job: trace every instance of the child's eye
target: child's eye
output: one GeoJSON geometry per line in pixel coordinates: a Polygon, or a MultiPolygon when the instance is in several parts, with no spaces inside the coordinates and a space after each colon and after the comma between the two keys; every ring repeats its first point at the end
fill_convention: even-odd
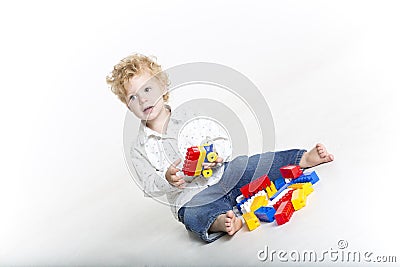
{"type": "Polygon", "coordinates": [[[144,91],[147,92],[149,92],[151,89],[151,87],[146,87],[144,91]]]}
{"type": "Polygon", "coordinates": [[[135,100],[137,97],[135,95],[131,95],[129,99],[130,102],[135,100]]]}

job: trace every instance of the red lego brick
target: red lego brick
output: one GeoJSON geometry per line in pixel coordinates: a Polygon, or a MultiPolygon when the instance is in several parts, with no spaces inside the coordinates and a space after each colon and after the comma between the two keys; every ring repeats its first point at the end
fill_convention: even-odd
{"type": "Polygon", "coordinates": [[[281,197],[273,206],[276,210],[278,209],[281,204],[282,203],[286,201],[291,201],[292,195],[294,190],[289,190],[286,194],[281,197]]]}
{"type": "Polygon", "coordinates": [[[248,198],[260,191],[265,189],[266,187],[271,185],[271,182],[268,176],[266,175],[264,175],[244,186],[240,189],[244,197],[248,198]]]}
{"type": "Polygon", "coordinates": [[[186,155],[186,159],[194,160],[199,158],[200,154],[200,151],[198,147],[197,146],[193,146],[189,148],[188,147],[186,155]]]}
{"type": "Polygon", "coordinates": [[[300,167],[301,166],[295,165],[288,165],[280,168],[280,172],[281,172],[283,178],[288,178],[292,179],[297,178],[303,173],[300,167]]]}
{"type": "Polygon", "coordinates": [[[249,192],[249,184],[246,185],[240,188],[241,193],[242,193],[245,198],[249,198],[250,193],[249,192]]]}
{"type": "Polygon", "coordinates": [[[197,160],[187,160],[187,158],[184,162],[184,164],[182,170],[184,174],[190,176],[194,176],[196,169],[197,164],[197,160]]]}
{"type": "Polygon", "coordinates": [[[184,174],[190,176],[194,176],[195,174],[196,169],[198,161],[200,155],[200,151],[198,147],[197,146],[193,146],[189,148],[188,147],[187,151],[183,166],[182,170],[184,174]]]}
{"type": "Polygon", "coordinates": [[[289,221],[292,216],[294,212],[294,208],[292,202],[290,201],[286,201],[282,203],[281,203],[278,209],[275,214],[275,219],[278,225],[281,225],[289,221]]]}

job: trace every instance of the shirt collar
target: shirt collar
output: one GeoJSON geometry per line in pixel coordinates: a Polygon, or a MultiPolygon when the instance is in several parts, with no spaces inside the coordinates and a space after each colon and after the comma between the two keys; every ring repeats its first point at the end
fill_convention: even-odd
{"type": "Polygon", "coordinates": [[[161,134],[153,130],[146,126],[146,122],[145,120],[141,120],[138,137],[141,145],[143,145],[151,136],[155,136],[161,138],[166,137],[170,137],[178,133],[174,131],[178,125],[185,121],[183,116],[181,114],[177,113],[173,113],[171,108],[170,106],[166,104],[165,107],[171,112],[170,121],[169,121],[166,134],[161,134]]]}

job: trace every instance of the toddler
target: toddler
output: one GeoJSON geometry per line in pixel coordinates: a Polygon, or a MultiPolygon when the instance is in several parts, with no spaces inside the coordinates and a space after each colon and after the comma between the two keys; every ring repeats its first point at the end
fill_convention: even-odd
{"type": "Polygon", "coordinates": [[[183,223],[188,230],[194,233],[206,242],[213,242],[224,234],[233,235],[242,227],[242,220],[236,217],[232,209],[236,202],[236,198],[241,194],[240,188],[258,177],[267,174],[272,181],[280,177],[279,167],[286,165],[298,165],[303,169],[313,167],[320,164],[333,161],[333,155],[328,153],[324,145],[318,144],[309,151],[302,149],[296,149],[274,152],[267,152],[250,156],[241,156],[231,159],[232,150],[230,137],[225,128],[210,118],[198,117],[187,110],[173,110],[168,104],[169,94],[168,90],[169,80],[166,74],[152,58],[139,54],[133,54],[120,61],[106,79],[113,92],[141,122],[137,139],[131,149],[131,158],[138,179],[146,196],[155,197],[166,195],[172,212],[176,219],[183,223]],[[188,147],[207,143],[213,144],[218,154],[217,161],[203,164],[205,169],[212,169],[213,175],[207,179],[202,176],[192,177],[184,176],[181,172],[182,159],[185,155],[188,147]]]}

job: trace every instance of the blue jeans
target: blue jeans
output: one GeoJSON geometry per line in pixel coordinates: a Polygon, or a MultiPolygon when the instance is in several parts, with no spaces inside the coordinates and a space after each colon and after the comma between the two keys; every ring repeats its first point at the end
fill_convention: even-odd
{"type": "Polygon", "coordinates": [[[224,172],[220,180],[217,184],[208,187],[197,194],[178,211],[178,219],[185,225],[186,229],[194,233],[203,240],[210,243],[216,240],[227,233],[225,232],[208,233],[208,230],[218,216],[225,213],[233,208],[236,204],[236,198],[241,195],[240,188],[255,179],[263,175],[267,174],[272,182],[281,176],[279,168],[286,165],[299,165],[302,156],[306,150],[300,149],[291,149],[291,150],[272,152],[267,152],[249,157],[245,156],[239,156],[229,162],[225,162],[224,167],[224,172]]]}

